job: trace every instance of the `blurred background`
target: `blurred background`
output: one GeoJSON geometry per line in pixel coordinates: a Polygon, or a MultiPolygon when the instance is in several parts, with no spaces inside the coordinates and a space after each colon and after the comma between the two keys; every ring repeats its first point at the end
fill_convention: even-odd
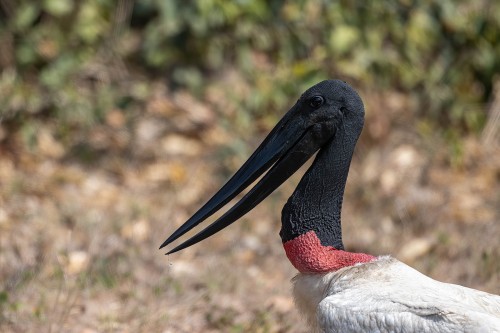
{"type": "Polygon", "coordinates": [[[281,208],[301,177],[291,179],[253,212],[218,235],[180,253],[166,257],[157,247],[229,178],[306,88],[326,78],[343,78],[359,91],[366,105],[366,124],[352,163],[343,212],[344,242],[348,250],[392,255],[436,279],[500,293],[500,2],[491,0],[394,0],[385,2],[246,0],[231,1],[91,0],[0,0],[0,332],[308,332],[293,305],[289,281],[296,273],[284,254],[278,234],[281,208]]]}

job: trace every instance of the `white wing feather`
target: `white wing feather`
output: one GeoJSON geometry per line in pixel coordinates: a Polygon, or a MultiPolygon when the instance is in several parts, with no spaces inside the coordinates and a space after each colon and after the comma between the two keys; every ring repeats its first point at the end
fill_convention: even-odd
{"type": "Polygon", "coordinates": [[[436,281],[422,274],[397,260],[383,256],[376,261],[351,267],[323,275],[299,274],[295,279],[294,291],[297,305],[304,311],[310,322],[318,330],[325,333],[342,332],[490,332],[500,332],[500,296],[490,294],[461,286],[436,281]],[[315,313],[307,310],[305,309],[315,309],[315,313]]]}

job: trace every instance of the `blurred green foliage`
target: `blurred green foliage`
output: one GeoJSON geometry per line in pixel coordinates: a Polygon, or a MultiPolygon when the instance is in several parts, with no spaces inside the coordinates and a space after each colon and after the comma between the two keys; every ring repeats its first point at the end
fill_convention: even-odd
{"type": "Polygon", "coordinates": [[[399,90],[416,100],[416,114],[442,127],[455,126],[468,132],[480,129],[485,119],[484,105],[490,97],[494,78],[500,68],[500,2],[491,0],[419,0],[363,1],[201,0],[197,1],[131,0],[43,0],[1,0],[0,5],[0,98],[2,119],[30,119],[41,115],[55,117],[69,128],[99,122],[108,111],[117,107],[125,109],[134,105],[140,106],[148,100],[149,84],[154,79],[166,79],[170,87],[186,87],[203,99],[209,85],[223,83],[230,73],[236,73],[247,89],[232,89],[232,81],[227,81],[225,97],[251,118],[266,118],[270,112],[290,105],[303,89],[322,79],[336,77],[356,82],[357,86],[399,90]]]}

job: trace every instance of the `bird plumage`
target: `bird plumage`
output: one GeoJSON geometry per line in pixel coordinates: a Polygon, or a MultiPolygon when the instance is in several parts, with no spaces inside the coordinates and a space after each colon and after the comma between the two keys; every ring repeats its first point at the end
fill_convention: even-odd
{"type": "Polygon", "coordinates": [[[337,332],[472,332],[500,332],[500,296],[494,295],[457,285],[435,281],[392,257],[384,256],[370,262],[343,268],[338,271],[320,274],[307,274],[301,273],[293,279],[295,301],[298,308],[306,317],[311,326],[318,332],[332,333],[337,332]]]}

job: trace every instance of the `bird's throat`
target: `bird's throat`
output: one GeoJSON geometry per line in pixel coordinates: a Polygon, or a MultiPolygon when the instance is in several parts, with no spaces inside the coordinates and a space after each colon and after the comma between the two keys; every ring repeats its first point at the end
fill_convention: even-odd
{"type": "Polygon", "coordinates": [[[362,253],[354,253],[336,249],[331,246],[325,246],[321,244],[320,240],[314,231],[310,231],[284,243],[283,244],[287,257],[295,268],[302,273],[323,273],[335,271],[344,267],[352,266],[359,263],[364,263],[372,261],[377,257],[362,253]]]}

